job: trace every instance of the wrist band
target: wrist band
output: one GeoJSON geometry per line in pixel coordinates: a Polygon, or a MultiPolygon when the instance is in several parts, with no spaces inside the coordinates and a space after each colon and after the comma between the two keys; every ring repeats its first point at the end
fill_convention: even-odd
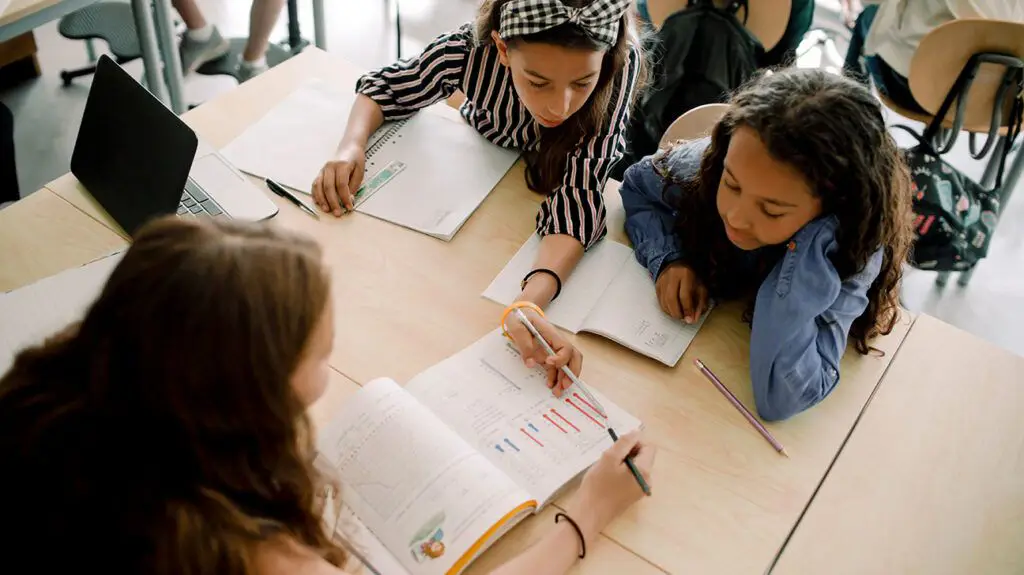
{"type": "Polygon", "coordinates": [[[555,516],[555,524],[559,523],[559,519],[562,518],[566,519],[576,532],[580,541],[581,551],[578,557],[581,559],[585,558],[586,552],[586,543],[582,531],[576,522],[571,517],[564,513],[558,512],[555,516]]]}
{"type": "Polygon", "coordinates": [[[551,299],[553,302],[559,295],[562,288],[562,282],[557,273],[549,269],[543,268],[538,268],[529,272],[523,279],[521,283],[521,290],[524,290],[529,281],[534,275],[541,274],[550,275],[556,282],[556,289],[555,293],[551,299]]]}
{"type": "Polygon", "coordinates": [[[511,337],[507,330],[506,323],[508,316],[517,309],[525,308],[534,311],[541,317],[545,317],[543,310],[538,306],[532,302],[523,300],[514,303],[505,309],[501,317],[500,324],[503,335],[507,338],[511,339],[511,337]]]}

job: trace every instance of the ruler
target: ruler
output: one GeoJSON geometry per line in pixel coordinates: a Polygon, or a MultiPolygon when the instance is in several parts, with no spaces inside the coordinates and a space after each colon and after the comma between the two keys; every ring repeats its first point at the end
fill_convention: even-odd
{"type": "Polygon", "coordinates": [[[406,166],[403,162],[395,160],[389,163],[362,184],[356,193],[354,207],[358,208],[363,203],[371,197],[398,174],[404,170],[406,166]]]}

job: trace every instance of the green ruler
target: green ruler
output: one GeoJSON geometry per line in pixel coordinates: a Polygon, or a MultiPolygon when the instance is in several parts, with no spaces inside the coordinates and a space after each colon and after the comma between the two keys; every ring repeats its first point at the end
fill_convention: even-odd
{"type": "Polygon", "coordinates": [[[375,174],[363,183],[356,193],[354,207],[358,207],[371,197],[398,174],[404,170],[406,166],[403,162],[395,160],[389,163],[375,174]]]}

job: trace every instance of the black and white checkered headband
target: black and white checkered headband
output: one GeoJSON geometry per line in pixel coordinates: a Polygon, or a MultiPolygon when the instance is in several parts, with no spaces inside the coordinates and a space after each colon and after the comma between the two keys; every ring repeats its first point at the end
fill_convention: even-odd
{"type": "Polygon", "coordinates": [[[538,33],[563,24],[570,23],[578,25],[593,39],[609,45],[614,45],[618,36],[620,19],[625,11],[631,5],[631,0],[595,0],[585,7],[579,8],[568,7],[560,0],[513,0],[502,6],[499,33],[505,39],[538,33]]]}

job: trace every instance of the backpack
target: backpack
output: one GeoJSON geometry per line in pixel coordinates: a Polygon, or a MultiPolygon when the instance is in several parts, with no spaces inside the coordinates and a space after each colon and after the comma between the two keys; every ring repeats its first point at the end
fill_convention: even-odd
{"type": "Polygon", "coordinates": [[[1024,105],[1021,95],[1024,90],[1024,62],[1011,56],[983,53],[972,56],[951,88],[937,113],[921,136],[906,126],[893,126],[909,132],[919,141],[917,145],[903,152],[911,174],[911,193],[915,238],[910,263],[920,269],[936,271],[960,271],[969,269],[986,256],[999,216],[1004,193],[1002,180],[1006,159],[1021,128],[1024,105]],[[963,124],[964,109],[970,88],[981,64],[986,62],[1007,66],[999,91],[996,96],[990,133],[980,151],[976,151],[972,133],[970,151],[974,159],[982,159],[996,141],[1004,110],[1009,110],[1008,129],[1004,146],[996,148],[990,161],[997,162],[994,187],[988,188],[972,180],[940,158],[951,149],[963,124]],[[942,120],[955,102],[957,107],[950,134],[944,143],[937,143],[942,129],[942,120]]]}
{"type": "Polygon", "coordinates": [[[716,8],[712,0],[690,0],[687,7],[670,15],[658,31],[647,39],[645,48],[652,56],[652,76],[654,83],[642,97],[630,117],[626,132],[627,145],[624,154],[612,169],[612,177],[621,180],[626,168],[658,150],[660,139],[672,122],[689,110],[701,105],[726,101],[732,91],[753,76],[764,53],[762,45],[736,17],[736,11],[747,6],[747,0],[734,0],[724,9],[716,8]]]}

